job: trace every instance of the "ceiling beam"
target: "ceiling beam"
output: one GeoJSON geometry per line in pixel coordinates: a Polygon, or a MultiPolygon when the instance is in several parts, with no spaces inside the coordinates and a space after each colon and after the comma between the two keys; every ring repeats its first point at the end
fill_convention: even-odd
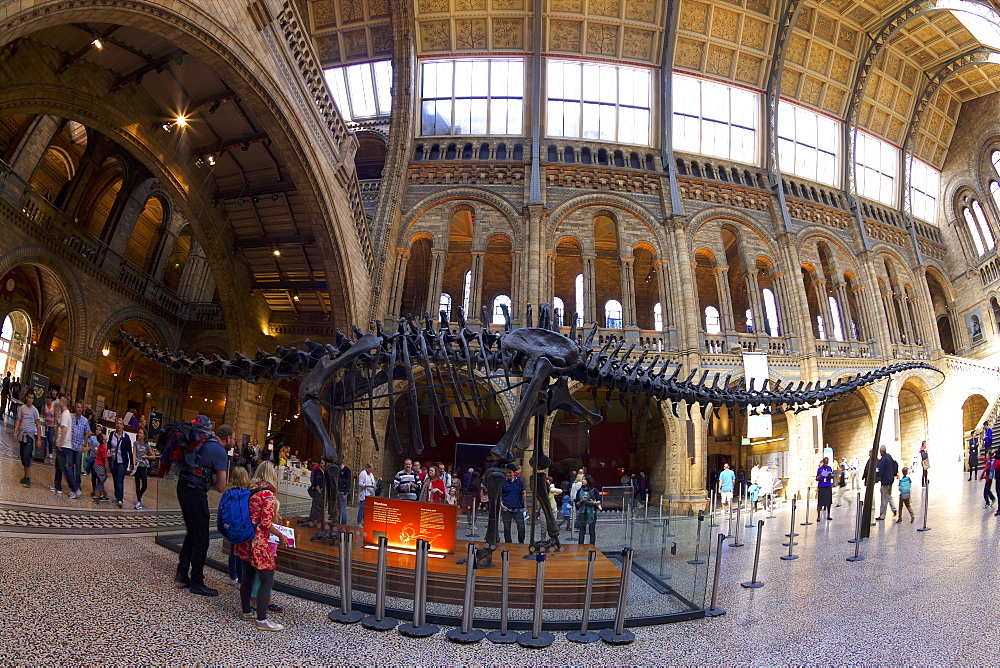
{"type": "Polygon", "coordinates": [[[225,152],[235,148],[241,148],[250,144],[266,142],[270,144],[270,136],[265,132],[252,134],[221,141],[215,144],[202,146],[194,149],[190,152],[197,157],[202,157],[206,155],[213,155],[218,156],[225,152]]]}
{"type": "Polygon", "coordinates": [[[316,240],[314,235],[310,234],[303,234],[299,235],[293,235],[262,237],[238,239],[234,240],[233,245],[234,250],[253,248],[268,248],[293,245],[313,244],[316,240]]]}
{"type": "Polygon", "coordinates": [[[122,26],[116,25],[112,25],[99,34],[96,31],[90,30],[85,26],[75,26],[87,31],[93,39],[83,47],[63,61],[57,69],[56,74],[61,75],[82,58],[91,50],[96,48],[93,44],[93,40],[99,39],[103,43],[113,33],[122,26]]]}
{"type": "Polygon", "coordinates": [[[160,58],[154,60],[128,74],[120,77],[112,86],[109,92],[114,93],[127,85],[134,83],[141,83],[142,77],[151,72],[161,70],[173,61],[179,61],[187,52],[177,49],[160,58]]]}
{"type": "Polygon", "coordinates": [[[326,281],[304,280],[280,280],[276,281],[255,281],[252,289],[257,290],[282,291],[283,290],[297,290],[301,291],[308,290],[318,290],[327,291],[329,287],[326,281]]]}
{"type": "Polygon", "coordinates": [[[235,188],[217,191],[213,197],[213,202],[218,201],[235,199],[243,197],[250,197],[276,194],[280,193],[293,192],[297,189],[294,183],[290,183],[276,182],[276,183],[253,186],[248,185],[241,188],[235,188]]]}

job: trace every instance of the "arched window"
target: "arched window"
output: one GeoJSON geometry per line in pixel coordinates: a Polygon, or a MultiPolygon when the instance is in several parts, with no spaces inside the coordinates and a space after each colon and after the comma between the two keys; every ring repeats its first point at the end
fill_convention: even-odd
{"type": "Polygon", "coordinates": [[[653,310],[654,329],[658,331],[662,331],[663,327],[662,306],[660,302],[654,304],[653,310]]]}
{"type": "Polygon", "coordinates": [[[493,301],[492,320],[492,324],[500,325],[504,325],[506,322],[502,306],[506,306],[508,313],[510,312],[512,303],[510,296],[501,294],[502,295],[497,295],[493,301]]]}
{"type": "Polygon", "coordinates": [[[972,240],[976,250],[977,256],[982,256],[995,248],[995,239],[981,203],[977,199],[967,196],[962,199],[962,216],[966,224],[967,230],[972,240]]]}
{"type": "Polygon", "coordinates": [[[574,282],[575,292],[576,319],[578,326],[582,326],[583,322],[584,300],[584,285],[583,276],[582,273],[577,275],[574,282]]]}
{"type": "MultiPolygon", "coordinates": [[[[990,192],[993,199],[998,209],[1000,209],[1000,183],[993,179],[990,183],[990,192]]],[[[993,154],[997,154],[996,150],[993,154]]]]}
{"type": "Polygon", "coordinates": [[[828,296],[828,301],[831,314],[833,333],[834,338],[839,341],[844,341],[844,335],[841,323],[841,316],[839,303],[835,296],[828,296]]]}
{"type": "Polygon", "coordinates": [[[717,308],[713,306],[708,306],[704,309],[706,334],[721,334],[721,329],[720,314],[717,308]]]}
{"type": "Polygon", "coordinates": [[[450,294],[446,293],[442,293],[440,297],[439,306],[439,312],[445,312],[445,321],[450,321],[451,317],[452,303],[452,298],[450,294]]]}
{"type": "Polygon", "coordinates": [[[605,307],[605,327],[613,329],[620,329],[623,327],[622,318],[622,306],[619,301],[612,299],[606,302],[605,307]]]}
{"type": "Polygon", "coordinates": [[[772,337],[776,337],[780,336],[780,325],[775,297],[773,292],[769,287],[762,290],[765,314],[765,327],[766,333],[772,337]]]}
{"type": "Polygon", "coordinates": [[[979,232],[977,224],[969,208],[964,208],[963,213],[963,217],[966,223],[969,234],[972,239],[976,249],[977,256],[981,256],[985,254],[985,250],[982,239],[979,232]]]}
{"type": "Polygon", "coordinates": [[[973,212],[982,233],[987,250],[992,250],[995,246],[995,240],[989,224],[988,220],[982,207],[978,200],[972,200],[972,206],[973,212]]]}
{"type": "Polygon", "coordinates": [[[822,340],[827,340],[827,335],[823,318],[821,315],[816,315],[816,321],[818,334],[818,338],[822,340]]]}
{"type": "Polygon", "coordinates": [[[555,297],[552,304],[553,312],[553,322],[555,326],[559,327],[563,326],[565,313],[564,301],[560,297],[555,297]]]}
{"type": "Polygon", "coordinates": [[[749,333],[753,333],[754,329],[753,314],[751,309],[747,308],[744,314],[745,318],[746,332],[749,333]]]}
{"type": "Polygon", "coordinates": [[[471,294],[471,270],[466,272],[464,280],[463,297],[463,311],[468,317],[471,294]]]}

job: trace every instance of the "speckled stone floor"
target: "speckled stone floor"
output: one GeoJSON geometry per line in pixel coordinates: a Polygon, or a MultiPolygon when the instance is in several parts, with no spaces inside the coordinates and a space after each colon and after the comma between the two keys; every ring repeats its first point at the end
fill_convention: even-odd
{"type": "MultiPolygon", "coordinates": [[[[840,511],[835,521],[798,528],[797,561],[780,561],[789,521],[787,508],[764,527],[760,572],[763,589],[744,590],[737,583],[751,579],[754,531],[742,548],[725,547],[718,604],[728,612],[717,618],[635,629],[636,642],[629,646],[573,645],[558,634],[555,644],[543,651],[496,645],[458,646],[438,634],[421,641],[328,622],[328,607],[279,593],[285,612],[275,617],[289,626],[283,633],[265,634],[237,617],[237,591],[226,584],[223,573],[210,572],[209,583],[222,589],[219,598],[201,598],[170,586],[176,556],[147,537],[120,536],[114,539],[6,533],[0,535],[0,664],[388,665],[507,665],[820,664],[910,665],[923,664],[995,664],[996,642],[991,624],[1000,610],[995,593],[1000,583],[995,561],[1000,535],[1000,519],[982,508],[981,483],[967,483],[963,474],[940,473],[931,490],[929,532],[919,533],[922,490],[915,489],[916,524],[878,523],[861,551],[864,561],[850,564],[853,513],[840,511]]],[[[78,515],[58,508],[75,506],[45,490],[43,494],[17,487],[18,472],[8,452],[0,454],[0,511],[30,506],[33,511],[78,515]]],[[[80,514],[130,517],[143,513],[93,508],[88,502],[80,514]]]]}

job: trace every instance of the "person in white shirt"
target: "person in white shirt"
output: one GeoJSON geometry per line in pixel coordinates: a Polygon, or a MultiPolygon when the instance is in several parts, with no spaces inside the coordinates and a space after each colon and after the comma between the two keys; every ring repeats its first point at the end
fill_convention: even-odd
{"type": "Polygon", "coordinates": [[[62,494],[62,478],[65,474],[67,483],[70,488],[69,498],[78,498],[79,492],[73,470],[74,455],[73,440],[73,416],[69,409],[69,398],[64,395],[59,398],[60,413],[59,422],[59,435],[57,441],[59,445],[55,470],[54,486],[49,490],[57,494],[62,494]]]}
{"type": "Polygon", "coordinates": [[[357,523],[360,527],[363,523],[365,503],[366,497],[375,495],[376,487],[379,479],[374,476],[371,463],[366,463],[365,467],[359,475],[359,508],[357,516],[357,523]]]}
{"type": "Polygon", "coordinates": [[[42,425],[39,413],[34,404],[34,393],[30,388],[26,395],[25,402],[18,408],[14,431],[14,435],[20,446],[20,455],[24,476],[20,481],[21,485],[27,488],[31,487],[30,474],[30,467],[32,462],[35,443],[42,433],[42,425]]]}

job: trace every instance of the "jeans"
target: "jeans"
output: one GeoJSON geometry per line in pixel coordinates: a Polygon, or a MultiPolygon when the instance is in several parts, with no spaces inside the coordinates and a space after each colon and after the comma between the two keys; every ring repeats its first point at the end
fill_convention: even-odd
{"type": "Polygon", "coordinates": [[[123,501],[124,495],[124,480],[126,472],[126,468],[125,464],[111,461],[109,464],[110,471],[113,478],[115,501],[119,503],[123,501]]]}
{"type": "Polygon", "coordinates": [[[62,479],[65,475],[67,485],[72,493],[79,490],[79,483],[76,476],[79,470],[78,466],[74,472],[75,459],[73,450],[69,448],[59,448],[57,455],[57,460],[55,470],[54,488],[61,493],[62,489],[62,479]]]}
{"type": "Polygon", "coordinates": [[[54,454],[57,448],[56,447],[57,429],[54,427],[45,427],[46,446],[45,455],[48,457],[54,454]]]}
{"type": "Polygon", "coordinates": [[[183,580],[189,579],[192,584],[200,585],[204,583],[204,566],[209,546],[209,525],[210,517],[206,490],[194,484],[182,480],[178,482],[177,495],[187,533],[183,542],[178,564],[177,577],[183,580]]]}
{"type": "Polygon", "coordinates": [[[348,525],[347,506],[348,494],[345,492],[338,492],[339,502],[339,507],[340,519],[339,524],[344,525],[348,525]]]}
{"type": "Polygon", "coordinates": [[[228,561],[228,567],[230,580],[237,580],[242,581],[242,574],[243,570],[242,566],[243,562],[240,558],[235,555],[232,543],[230,546],[228,561]]]}
{"type": "Polygon", "coordinates": [[[596,544],[596,514],[593,518],[587,519],[582,518],[578,520],[578,527],[579,533],[578,544],[584,544],[585,540],[584,537],[589,528],[590,540],[590,544],[596,544]]]}
{"type": "Polygon", "coordinates": [[[357,516],[357,524],[359,525],[363,524],[365,503],[365,497],[360,500],[357,516]]]}
{"type": "Polygon", "coordinates": [[[985,503],[988,506],[995,502],[996,498],[993,493],[992,489],[993,485],[993,481],[989,478],[986,478],[983,494],[985,503]]]}
{"type": "Polygon", "coordinates": [[[502,519],[504,530],[504,542],[509,543],[513,542],[511,535],[511,524],[512,520],[516,523],[518,538],[518,543],[523,543],[525,536],[525,526],[523,509],[515,509],[511,510],[502,510],[502,519]]]}
{"type": "Polygon", "coordinates": [[[268,607],[274,582],[275,573],[274,569],[264,570],[257,570],[248,561],[242,561],[243,576],[240,589],[241,607],[242,612],[247,613],[251,612],[251,596],[255,581],[258,577],[260,581],[259,590],[256,597],[256,612],[258,621],[267,619],[268,607]]]}
{"type": "Polygon", "coordinates": [[[897,510],[896,505],[892,497],[892,482],[888,484],[881,484],[881,503],[879,517],[884,518],[887,504],[892,509],[894,516],[897,510]]]}
{"type": "Polygon", "coordinates": [[[135,477],[135,486],[137,501],[141,503],[143,497],[148,487],[148,467],[141,466],[136,469],[135,477]]]}

